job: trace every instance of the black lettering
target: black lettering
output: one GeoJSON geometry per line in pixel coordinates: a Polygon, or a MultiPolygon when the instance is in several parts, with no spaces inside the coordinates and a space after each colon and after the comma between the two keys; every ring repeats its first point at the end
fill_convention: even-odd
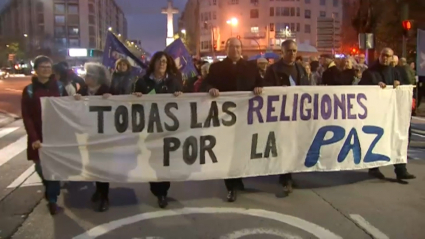
{"type": "Polygon", "coordinates": [[[190,127],[191,129],[196,128],[202,128],[202,123],[197,121],[198,117],[197,112],[197,102],[192,102],[190,103],[191,115],[191,120],[190,127]]]}
{"type": "Polygon", "coordinates": [[[217,103],[216,101],[212,101],[211,104],[208,116],[204,123],[204,128],[206,128],[210,127],[212,121],[213,128],[214,127],[219,127],[220,125],[218,108],[217,103]]]}
{"type": "Polygon", "coordinates": [[[183,148],[183,158],[184,162],[188,165],[191,165],[195,163],[198,153],[198,146],[196,137],[192,136],[190,136],[184,141],[183,148]]]}
{"type": "Polygon", "coordinates": [[[128,129],[129,121],[129,113],[127,107],[121,105],[117,107],[117,108],[114,115],[114,122],[116,130],[118,133],[122,133],[126,131],[128,129]]]}
{"type": "Polygon", "coordinates": [[[172,123],[174,124],[170,125],[166,123],[164,124],[167,131],[176,131],[179,127],[179,122],[177,118],[171,111],[172,107],[173,108],[178,110],[178,104],[174,102],[170,103],[167,103],[164,110],[166,115],[174,122],[172,123]]]}
{"type": "Polygon", "coordinates": [[[251,159],[257,159],[262,158],[262,154],[261,153],[257,153],[258,136],[258,133],[252,135],[251,153],[251,159]]]}
{"type": "Polygon", "coordinates": [[[163,156],[164,154],[163,162],[163,166],[168,167],[166,166],[170,166],[170,152],[175,151],[180,147],[180,143],[181,144],[179,139],[174,137],[163,138],[163,156]]]}
{"type": "Polygon", "coordinates": [[[232,102],[224,102],[222,106],[222,111],[228,115],[230,116],[230,120],[228,120],[222,119],[222,124],[225,126],[232,126],[236,123],[237,119],[237,118],[234,112],[231,111],[230,108],[236,108],[236,103],[232,102]]]}
{"type": "Polygon", "coordinates": [[[97,112],[97,118],[98,132],[99,134],[103,134],[104,132],[104,112],[108,112],[112,111],[112,107],[110,106],[90,106],[89,108],[89,112],[97,112]]]}
{"type": "Polygon", "coordinates": [[[139,133],[143,131],[145,125],[144,106],[140,104],[133,104],[132,107],[132,132],[135,133],[139,133]],[[139,118],[140,120],[138,121],[137,119],[139,118]]]}
{"type": "Polygon", "coordinates": [[[264,152],[264,158],[269,158],[271,152],[272,157],[277,157],[277,150],[275,134],[273,131],[271,131],[268,136],[267,142],[266,145],[264,152]]]}
{"type": "Polygon", "coordinates": [[[213,151],[214,146],[215,148],[216,143],[216,139],[215,137],[211,135],[206,135],[208,136],[201,136],[200,139],[200,165],[205,164],[205,152],[209,152],[208,153],[213,163],[218,163],[217,158],[214,152],[213,151]]]}
{"type": "Polygon", "coordinates": [[[156,126],[156,132],[158,133],[162,133],[163,131],[163,129],[161,123],[158,106],[157,103],[152,103],[149,116],[148,123],[148,133],[153,133],[154,131],[154,123],[156,126]]]}

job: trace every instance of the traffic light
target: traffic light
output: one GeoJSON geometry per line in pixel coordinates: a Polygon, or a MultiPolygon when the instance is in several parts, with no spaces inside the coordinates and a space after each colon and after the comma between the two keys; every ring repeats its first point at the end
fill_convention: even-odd
{"type": "Polygon", "coordinates": [[[241,39],[240,35],[237,35],[237,39],[241,40],[239,39],[241,39]]]}
{"type": "Polygon", "coordinates": [[[402,20],[403,34],[406,38],[407,38],[411,36],[412,27],[413,23],[411,20],[404,20],[403,22],[402,20]]]}
{"type": "Polygon", "coordinates": [[[352,55],[356,55],[358,52],[359,51],[355,48],[351,48],[350,54],[351,52],[352,55]]]}

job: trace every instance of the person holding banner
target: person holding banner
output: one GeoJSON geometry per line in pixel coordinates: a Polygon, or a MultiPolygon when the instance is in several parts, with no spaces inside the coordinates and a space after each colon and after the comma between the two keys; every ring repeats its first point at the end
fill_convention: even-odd
{"type": "Polygon", "coordinates": [[[126,95],[131,94],[134,90],[135,78],[131,76],[131,71],[132,67],[130,63],[127,59],[122,58],[117,60],[115,66],[115,70],[112,75],[112,80],[109,93],[113,95],[126,95]]]}
{"type": "MultiPolygon", "coordinates": [[[[300,63],[296,62],[297,50],[297,45],[295,41],[291,40],[285,40],[281,45],[282,54],[282,58],[267,69],[265,77],[265,86],[284,86],[306,85],[310,85],[307,73],[304,67],[300,63]]],[[[280,184],[282,184],[285,195],[289,195],[293,190],[293,185],[292,174],[289,173],[280,175],[279,180],[280,184]]]]}
{"type": "Polygon", "coordinates": [[[60,194],[60,181],[48,181],[44,179],[38,150],[43,146],[41,144],[43,140],[42,133],[42,118],[40,98],[43,97],[54,97],[67,96],[67,93],[63,84],[55,79],[52,73],[52,60],[46,56],[37,56],[34,61],[34,69],[36,73],[32,78],[31,83],[23,89],[22,94],[21,106],[23,122],[28,136],[27,155],[28,160],[32,160],[35,164],[35,169],[42,181],[45,188],[45,198],[48,202],[48,208],[51,215],[56,215],[59,209],[57,205],[57,199],[60,194]]]}
{"type": "MultiPolygon", "coordinates": [[[[394,54],[393,50],[390,48],[384,48],[381,52],[378,61],[363,72],[359,85],[378,85],[382,88],[386,88],[387,85],[392,85],[396,87],[403,83],[401,82],[399,73],[394,67],[390,66],[393,60],[394,54]]],[[[398,180],[409,179],[413,179],[417,177],[407,172],[406,164],[395,164],[394,166],[396,175],[398,180]]],[[[379,169],[380,168],[370,168],[369,171],[369,175],[381,179],[385,179],[385,177],[379,169]]]]}
{"type": "MultiPolygon", "coordinates": [[[[73,97],[77,100],[81,100],[81,96],[92,96],[97,95],[102,96],[103,94],[106,99],[110,90],[109,83],[110,85],[109,76],[108,70],[102,65],[96,63],[88,62],[84,67],[86,71],[85,81],[86,85],[79,89],[78,93],[73,97]]],[[[109,210],[109,183],[105,182],[96,182],[96,190],[91,199],[93,203],[97,204],[95,207],[97,211],[102,212],[109,210]]]]}
{"type": "MultiPolygon", "coordinates": [[[[219,97],[220,92],[243,91],[254,91],[254,93],[258,95],[262,93],[263,81],[261,77],[259,76],[256,64],[242,59],[242,42],[237,38],[232,37],[227,40],[226,44],[227,58],[220,62],[216,62],[210,65],[209,72],[202,84],[201,88],[208,92],[213,97],[219,97]]],[[[225,179],[225,184],[228,191],[227,198],[227,202],[234,202],[237,198],[237,189],[243,190],[244,186],[241,178],[234,178],[230,179],[225,179]]]]}
{"type": "MultiPolygon", "coordinates": [[[[135,87],[135,95],[140,96],[143,94],[167,94],[171,93],[175,96],[181,95],[183,90],[183,85],[181,79],[181,73],[176,69],[173,58],[164,52],[158,52],[153,55],[145,75],[145,76],[137,81],[135,87]]],[[[150,190],[157,198],[159,207],[164,208],[168,205],[167,194],[170,187],[170,182],[150,182],[150,190]]],[[[160,158],[152,158],[156,161],[161,160],[160,158]]]]}

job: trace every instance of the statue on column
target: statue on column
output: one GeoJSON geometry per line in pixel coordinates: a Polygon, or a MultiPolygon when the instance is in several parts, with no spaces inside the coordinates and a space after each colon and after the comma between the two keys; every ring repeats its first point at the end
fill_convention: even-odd
{"type": "Polygon", "coordinates": [[[360,0],[359,9],[358,9],[356,17],[352,20],[352,24],[358,33],[373,33],[377,23],[376,18],[374,11],[373,4],[372,6],[372,1],[368,0],[360,0]]]}

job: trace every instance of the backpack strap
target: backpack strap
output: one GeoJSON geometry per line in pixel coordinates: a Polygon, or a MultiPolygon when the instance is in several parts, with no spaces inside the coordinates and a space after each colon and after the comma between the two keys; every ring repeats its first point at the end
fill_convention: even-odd
{"type": "Polygon", "coordinates": [[[62,82],[58,81],[56,81],[60,96],[62,97],[63,95],[64,86],[63,86],[62,82]]]}
{"type": "Polygon", "coordinates": [[[31,97],[32,99],[33,93],[33,85],[31,84],[30,83],[27,87],[27,93],[30,99],[31,97]]]}

